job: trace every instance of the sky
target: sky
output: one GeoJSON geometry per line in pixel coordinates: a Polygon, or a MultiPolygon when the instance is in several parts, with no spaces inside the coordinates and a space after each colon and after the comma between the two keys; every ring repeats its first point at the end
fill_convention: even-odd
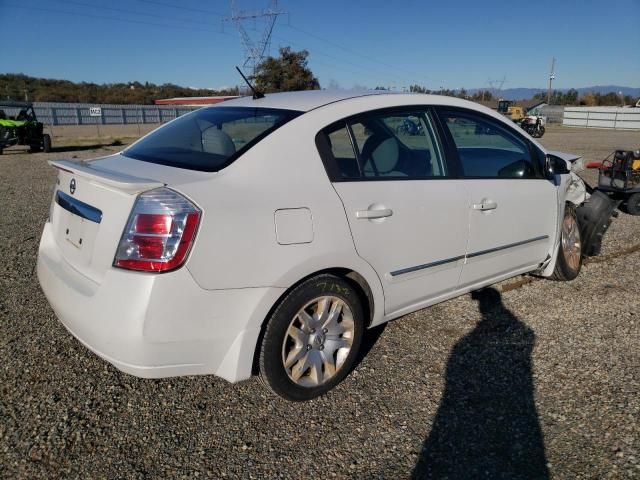
{"type": "MultiPolygon", "coordinates": [[[[431,89],[486,88],[500,86],[507,88],[525,87],[546,88],[552,57],[557,59],[554,88],[612,85],[640,87],[640,0],[468,1],[390,0],[281,0],[277,6],[286,13],[277,17],[269,52],[275,56],[280,46],[309,50],[309,66],[324,87],[385,86],[398,90],[415,83],[431,89]]],[[[231,9],[229,0],[0,0],[3,47],[0,51],[0,73],[22,73],[33,76],[101,83],[138,81],[206,88],[217,88],[241,84],[233,66],[244,64],[245,56],[235,23],[223,21],[231,9]]],[[[244,27],[251,38],[259,40],[265,27],[263,21],[246,21],[244,27]]],[[[237,0],[237,6],[245,11],[267,8],[269,0],[237,0]]]]}

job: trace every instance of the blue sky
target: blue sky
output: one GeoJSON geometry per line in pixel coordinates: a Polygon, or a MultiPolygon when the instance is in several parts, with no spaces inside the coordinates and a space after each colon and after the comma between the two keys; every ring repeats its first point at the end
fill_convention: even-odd
{"type": "MultiPolygon", "coordinates": [[[[415,83],[432,88],[488,88],[488,80],[507,78],[503,87],[546,87],[551,58],[557,57],[555,88],[612,84],[640,87],[640,0],[578,1],[435,1],[322,0],[280,0],[279,7],[289,13],[277,20],[270,52],[275,55],[279,46],[291,46],[295,51],[305,48],[310,51],[309,64],[324,88],[333,82],[344,88],[381,85],[399,88],[415,83]]],[[[3,48],[0,57],[0,73],[23,73],[36,76],[102,83],[137,81],[212,88],[239,84],[233,65],[241,65],[244,59],[239,35],[234,25],[221,21],[230,12],[228,0],[0,0],[0,18],[4,39],[19,38],[12,48],[3,48]]],[[[243,9],[259,9],[268,5],[268,0],[237,0],[243,9]]],[[[261,35],[262,24],[245,24],[252,37],[261,35]]]]}

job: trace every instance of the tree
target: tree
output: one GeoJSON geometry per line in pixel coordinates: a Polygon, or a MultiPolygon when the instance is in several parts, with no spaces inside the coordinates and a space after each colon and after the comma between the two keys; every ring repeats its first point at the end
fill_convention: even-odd
{"type": "Polygon", "coordinates": [[[475,101],[492,101],[493,99],[493,95],[491,91],[487,90],[479,90],[472,95],[471,99],[475,101]]]}
{"type": "Polygon", "coordinates": [[[274,92],[304,90],[314,90],[320,88],[319,82],[307,65],[307,58],[309,53],[306,49],[298,52],[292,51],[290,47],[284,47],[279,50],[279,58],[268,57],[256,66],[255,74],[251,77],[254,81],[257,89],[262,92],[274,92]]]}

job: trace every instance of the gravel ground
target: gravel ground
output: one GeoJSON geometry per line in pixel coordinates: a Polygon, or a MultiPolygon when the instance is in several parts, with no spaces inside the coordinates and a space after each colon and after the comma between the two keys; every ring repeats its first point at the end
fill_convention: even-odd
{"type": "MultiPolygon", "coordinates": [[[[291,404],[271,395],[254,379],[233,386],[212,376],[143,381],[119,372],[85,349],[59,324],[39,288],[34,270],[39,235],[48,210],[54,174],[44,161],[62,154],[28,154],[9,150],[0,159],[0,234],[3,241],[0,262],[0,475],[5,478],[278,478],[394,478],[627,478],[640,477],[640,301],[639,290],[640,252],[619,254],[640,242],[640,218],[621,214],[606,237],[604,261],[587,263],[578,279],[569,283],[534,281],[516,289],[499,288],[457,298],[391,323],[356,370],[332,393],[305,404],[291,404]]],[[[617,146],[639,141],[635,133],[552,128],[541,141],[549,147],[582,153],[597,160],[617,146]]],[[[81,159],[105,153],[108,149],[72,152],[81,159]]]]}

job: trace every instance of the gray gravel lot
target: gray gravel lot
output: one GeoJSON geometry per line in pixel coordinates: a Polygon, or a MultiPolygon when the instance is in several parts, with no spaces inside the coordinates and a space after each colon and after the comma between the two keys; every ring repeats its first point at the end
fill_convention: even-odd
{"type": "MultiPolygon", "coordinates": [[[[5,478],[278,478],[409,478],[547,478],[640,478],[640,252],[618,253],[640,243],[640,218],[621,214],[607,234],[603,261],[588,263],[578,279],[567,284],[540,280],[500,293],[496,289],[457,298],[391,323],[356,370],[333,393],[305,404],[288,403],[269,394],[256,379],[233,385],[211,376],[146,381],[119,372],[80,345],[58,322],[41,292],[34,271],[39,235],[47,215],[55,173],[44,161],[66,154],[28,154],[9,149],[0,159],[0,418],[0,475],[5,478]]],[[[618,145],[639,144],[639,133],[554,128],[541,140],[546,146],[584,154],[589,159],[600,159],[618,145]]],[[[107,152],[105,148],[67,154],[86,158],[107,152]]]]}

